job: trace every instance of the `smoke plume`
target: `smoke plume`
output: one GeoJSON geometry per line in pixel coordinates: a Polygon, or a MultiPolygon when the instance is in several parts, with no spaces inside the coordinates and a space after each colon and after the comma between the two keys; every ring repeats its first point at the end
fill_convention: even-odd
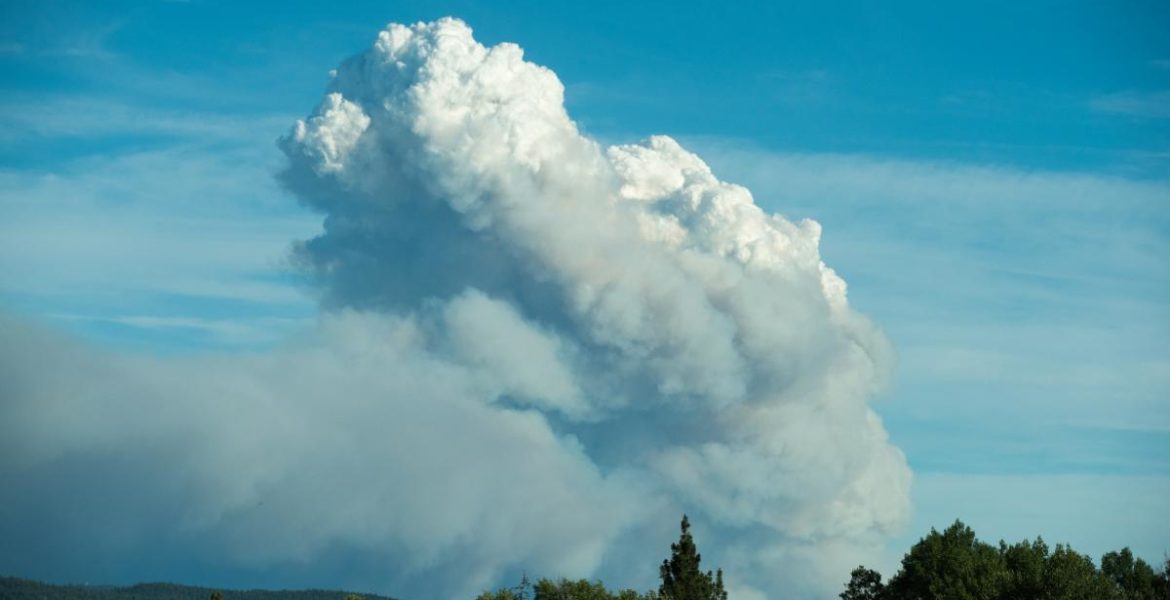
{"type": "Polygon", "coordinates": [[[279,142],[289,160],[280,180],[301,202],[324,216],[322,234],[296,245],[295,260],[317,284],[323,311],[316,332],[271,352],[229,357],[153,359],[105,354],[15,322],[0,328],[1,450],[0,551],[9,565],[50,559],[98,577],[129,561],[176,560],[263,584],[294,571],[310,585],[352,585],[412,598],[468,597],[519,573],[603,578],[609,583],[649,588],[684,510],[691,515],[706,563],[722,565],[736,598],[831,595],[880,545],[880,536],[907,518],[910,471],[867,402],[888,372],[891,351],[879,330],[848,306],[845,283],[819,257],[820,225],[762,212],[746,188],[718,180],[703,161],[666,136],[605,148],[582,134],[564,110],[563,86],[551,70],[526,62],[518,45],[481,46],[458,19],[382,30],[371,48],[338,66],[321,105],[279,142]]]}

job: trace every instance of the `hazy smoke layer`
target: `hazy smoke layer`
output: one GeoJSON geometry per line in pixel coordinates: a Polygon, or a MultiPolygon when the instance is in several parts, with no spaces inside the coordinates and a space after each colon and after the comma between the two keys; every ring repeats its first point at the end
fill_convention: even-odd
{"type": "MultiPolygon", "coordinates": [[[[702,161],[665,136],[607,149],[580,134],[563,107],[563,87],[551,71],[524,61],[517,45],[480,46],[460,20],[389,26],[368,51],[341,64],[320,107],[281,142],[290,164],[281,177],[297,198],[325,214],[323,234],[298,246],[298,258],[319,282],[325,309],[317,336],[268,355],[189,361],[141,361],[92,354],[18,326],[2,328],[4,412],[0,476],[17,484],[0,489],[0,502],[93,543],[87,548],[129,561],[158,546],[214,569],[275,573],[294,567],[413,598],[470,594],[522,569],[539,575],[600,576],[617,583],[649,588],[683,509],[697,522],[705,559],[724,565],[739,597],[822,596],[837,589],[882,533],[907,517],[910,472],[865,401],[887,372],[888,345],[878,330],[848,307],[844,282],[818,257],[819,224],[762,213],[746,188],[718,181],[702,161]],[[132,487],[76,490],[80,474],[114,471],[132,487]],[[58,520],[83,511],[70,530],[58,520]]],[[[4,512],[0,525],[15,535],[23,528],[4,512]]]]}

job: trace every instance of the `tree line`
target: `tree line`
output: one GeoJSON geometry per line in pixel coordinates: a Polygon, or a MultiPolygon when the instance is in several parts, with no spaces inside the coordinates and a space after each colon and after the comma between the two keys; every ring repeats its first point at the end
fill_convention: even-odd
{"type": "MultiPolygon", "coordinates": [[[[933,529],[910,548],[904,556],[897,572],[885,582],[879,572],[862,566],[854,569],[839,596],[840,600],[1170,600],[1170,558],[1156,569],[1126,548],[1103,555],[1099,563],[1061,543],[1052,548],[1041,539],[994,545],[980,541],[970,527],[958,521],[941,532],[933,529]]],[[[657,589],[643,592],[627,589],[612,592],[599,581],[542,579],[532,583],[525,577],[518,586],[481,593],[476,600],[728,600],[721,569],[702,571],[701,558],[684,514],[678,542],[671,544],[670,556],[659,565],[660,584],[657,589]]],[[[272,600],[279,598],[302,600],[393,600],[371,595],[365,597],[334,591],[217,591],[171,584],[141,584],[129,587],[97,586],[60,586],[0,576],[0,600],[198,600],[272,600]]],[[[784,590],[770,590],[773,598],[785,598],[784,590]]]]}
{"type": "MultiPolygon", "coordinates": [[[[1127,549],[1104,554],[1099,566],[1089,557],[1061,543],[1052,548],[1039,537],[1032,541],[994,545],[980,541],[971,528],[958,521],[940,533],[934,529],[912,546],[902,560],[899,570],[886,582],[878,572],[861,565],[853,571],[839,596],[840,600],[1170,600],[1170,557],[1157,570],[1127,549]]],[[[518,586],[483,593],[475,600],[727,600],[722,571],[702,571],[698,552],[684,514],[679,542],[671,545],[671,555],[660,567],[661,584],[657,590],[642,592],[631,590],[610,591],[599,581],[542,579],[532,584],[526,577],[518,586]]],[[[785,598],[784,590],[772,590],[772,597],[785,598]]]]}
{"type": "Polygon", "coordinates": [[[844,600],[1170,600],[1170,558],[1157,570],[1126,548],[1104,554],[1098,567],[1090,557],[1059,543],[1052,549],[1039,536],[1033,541],[993,545],[979,540],[972,529],[959,520],[942,532],[933,529],[906,553],[897,572],[885,583],[878,572],[861,566],[854,570],[844,592],[838,596],[844,600]]]}

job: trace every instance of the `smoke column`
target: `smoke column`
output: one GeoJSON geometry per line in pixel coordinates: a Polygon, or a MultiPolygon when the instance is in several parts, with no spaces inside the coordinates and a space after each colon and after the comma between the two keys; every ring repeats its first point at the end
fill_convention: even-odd
{"type": "Polygon", "coordinates": [[[746,188],[718,180],[704,162],[667,136],[606,148],[581,134],[563,107],[563,86],[551,70],[526,62],[518,45],[481,46],[461,20],[445,19],[383,30],[370,49],[340,64],[319,107],[279,142],[288,159],[280,180],[302,203],[323,215],[323,233],[296,245],[295,260],[315,282],[323,310],[315,333],[274,351],[240,357],[149,359],[101,353],[17,322],[0,327],[1,476],[12,484],[0,489],[0,555],[9,566],[42,559],[101,575],[85,557],[99,554],[116,563],[161,557],[275,586],[291,572],[312,585],[353,585],[415,599],[466,597],[515,575],[602,577],[608,584],[650,588],[684,510],[690,514],[706,564],[723,566],[735,599],[833,596],[857,563],[873,559],[883,536],[908,518],[910,471],[867,403],[888,373],[891,351],[879,330],[848,306],[845,282],[819,258],[820,224],[764,213],[746,188]]]}

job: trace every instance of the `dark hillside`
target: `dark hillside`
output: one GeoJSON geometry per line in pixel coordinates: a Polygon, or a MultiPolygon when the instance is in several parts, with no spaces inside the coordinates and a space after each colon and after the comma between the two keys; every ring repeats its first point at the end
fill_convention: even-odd
{"type": "MultiPolygon", "coordinates": [[[[0,577],[0,600],[209,600],[213,592],[219,591],[223,600],[344,600],[353,593],[340,591],[321,590],[276,591],[262,590],[222,590],[165,583],[145,583],[127,587],[80,585],[54,585],[12,577],[0,577]]],[[[394,600],[387,597],[368,594],[357,594],[365,600],[394,600]]]]}

